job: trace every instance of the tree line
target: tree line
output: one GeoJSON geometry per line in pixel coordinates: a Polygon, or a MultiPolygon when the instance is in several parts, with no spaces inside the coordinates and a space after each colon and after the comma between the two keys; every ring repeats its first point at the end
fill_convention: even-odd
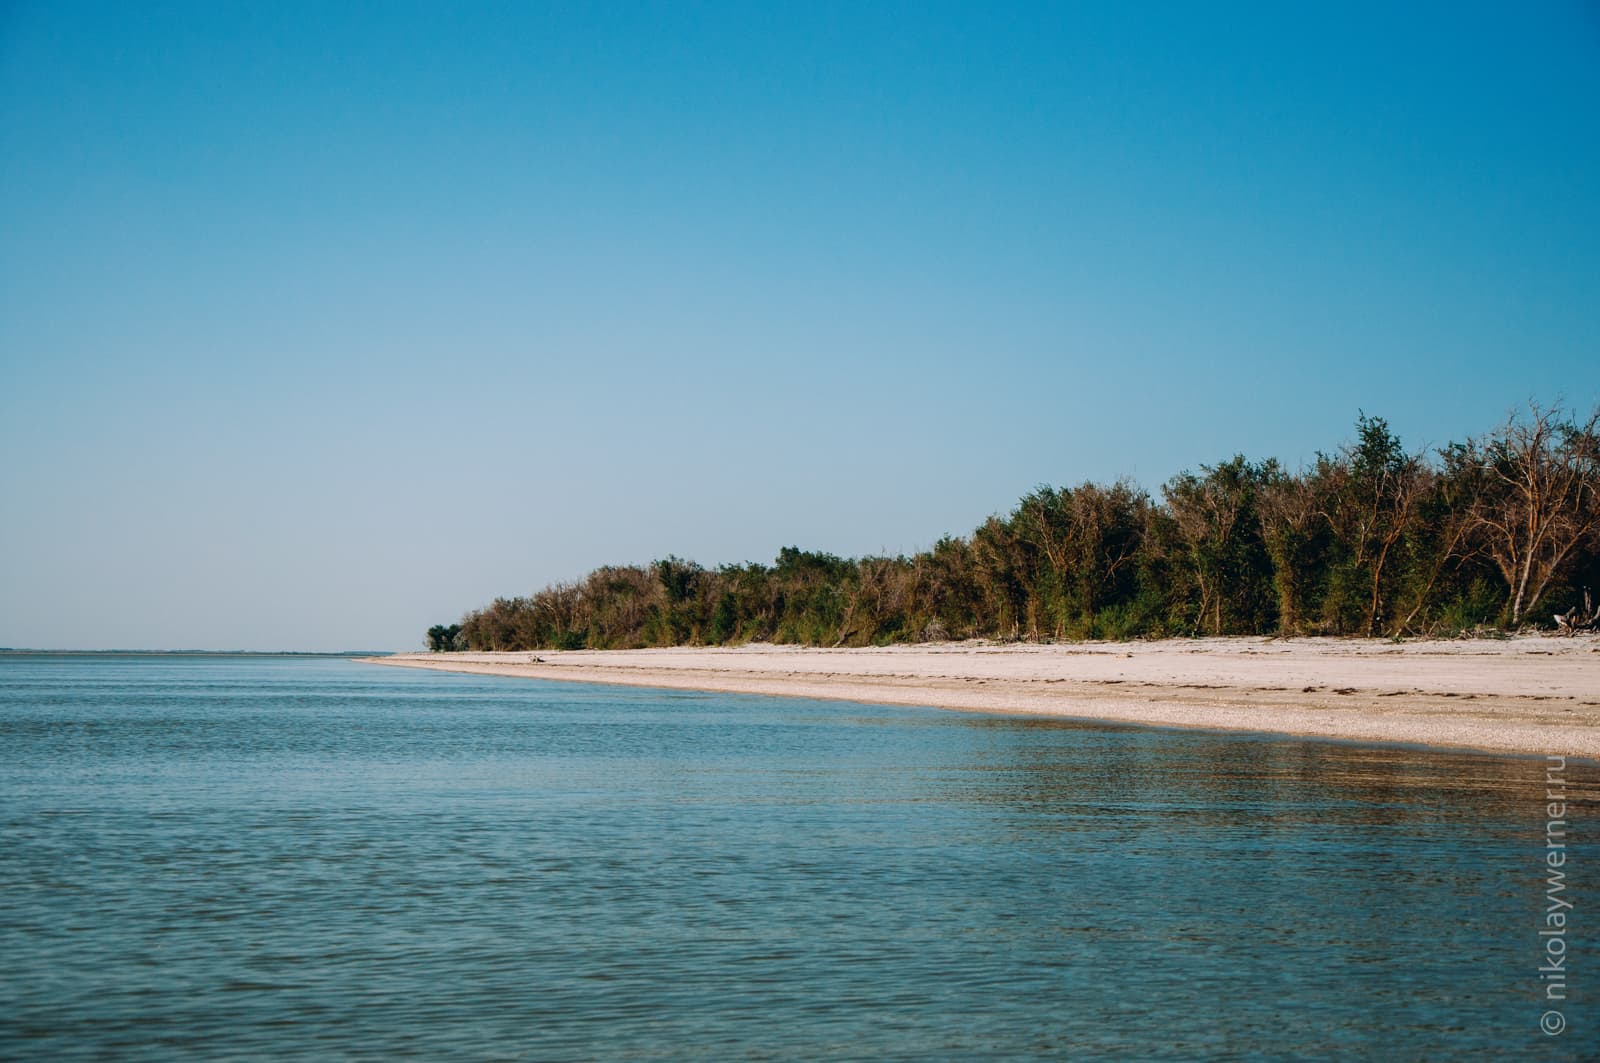
{"type": "Polygon", "coordinates": [[[1295,473],[1271,459],[1253,462],[1241,455],[1172,478],[1155,497],[1128,480],[1066,488],[1040,486],[963,538],[948,536],[913,556],[846,558],[786,546],[771,565],[750,563],[709,568],[675,557],[640,565],[605,566],[578,581],[554,584],[527,597],[500,598],[428,633],[430,649],[523,650],[738,644],[759,641],[826,646],[860,646],[970,638],[1035,641],[1245,634],[1439,636],[1477,629],[1543,626],[1600,580],[1600,410],[1583,419],[1562,407],[1533,405],[1484,435],[1428,453],[1407,451],[1383,418],[1359,416],[1354,440],[1295,473]]]}

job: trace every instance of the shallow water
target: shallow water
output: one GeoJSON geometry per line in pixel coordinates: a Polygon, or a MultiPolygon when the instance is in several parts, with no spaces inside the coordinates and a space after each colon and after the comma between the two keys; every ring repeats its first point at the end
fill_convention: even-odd
{"type": "Polygon", "coordinates": [[[1570,879],[1581,891],[1569,930],[1568,1000],[1546,1004],[1541,983],[1546,834],[1544,761],[1245,736],[1094,726],[915,709],[455,676],[311,658],[0,657],[0,1057],[23,1059],[651,1059],[1272,1058],[1590,1058],[1600,1043],[1592,1003],[1597,982],[1599,771],[1568,763],[1570,879]],[[1540,1014],[1556,1006],[1569,1025],[1559,1038],[1540,1033],[1540,1014]]]}

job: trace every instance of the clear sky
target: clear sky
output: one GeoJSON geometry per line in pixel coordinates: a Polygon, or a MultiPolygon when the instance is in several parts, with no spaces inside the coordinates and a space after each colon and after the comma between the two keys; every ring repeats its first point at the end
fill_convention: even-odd
{"type": "Polygon", "coordinates": [[[1586,407],[1600,399],[1600,15],[1596,4],[764,4],[10,3],[0,7],[0,646],[411,649],[428,625],[608,562],[770,560],[784,544],[848,554],[918,549],[1007,508],[1030,486],[1132,477],[1153,491],[1178,471],[1242,452],[1298,464],[1349,439],[1358,409],[1386,418],[1414,448],[1484,431],[1530,396],[1586,407]]]}

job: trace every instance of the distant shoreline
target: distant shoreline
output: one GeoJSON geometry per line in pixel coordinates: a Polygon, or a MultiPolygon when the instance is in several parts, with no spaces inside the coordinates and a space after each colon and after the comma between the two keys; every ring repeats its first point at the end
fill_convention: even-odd
{"type": "Polygon", "coordinates": [[[0,657],[13,656],[141,656],[176,657],[206,656],[211,657],[281,657],[304,658],[342,658],[368,660],[388,655],[369,650],[335,651],[264,651],[242,650],[140,650],[118,649],[99,650],[6,648],[0,648],[0,657]]]}
{"type": "Polygon", "coordinates": [[[1600,759],[1600,639],[1531,636],[1502,640],[1388,642],[1376,640],[1235,638],[1043,645],[960,643],[863,649],[823,649],[772,645],[608,651],[412,654],[359,658],[370,663],[463,673],[721,692],[789,696],[1173,727],[1201,728],[1600,759]]]}

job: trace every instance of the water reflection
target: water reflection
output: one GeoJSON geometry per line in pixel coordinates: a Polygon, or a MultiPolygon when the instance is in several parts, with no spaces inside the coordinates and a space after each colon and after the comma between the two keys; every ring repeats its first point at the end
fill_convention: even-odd
{"type": "MultiPolygon", "coordinates": [[[[983,784],[974,792],[1000,800],[1073,804],[1097,795],[1115,807],[1132,800],[1144,808],[1152,800],[1210,808],[1252,803],[1266,816],[1277,815],[1303,805],[1309,792],[1317,809],[1346,807],[1375,823],[1434,816],[1480,823],[1487,819],[1538,822],[1546,760],[1391,744],[1379,745],[1199,731],[1089,725],[1071,721],[989,718],[973,726],[992,731],[1027,735],[1015,743],[997,742],[996,748],[1016,753],[1003,763],[977,762],[973,767],[1015,777],[1018,792],[983,784]]],[[[1580,816],[1593,811],[1600,800],[1600,765],[1567,757],[1565,773],[1570,799],[1580,816]]]]}

